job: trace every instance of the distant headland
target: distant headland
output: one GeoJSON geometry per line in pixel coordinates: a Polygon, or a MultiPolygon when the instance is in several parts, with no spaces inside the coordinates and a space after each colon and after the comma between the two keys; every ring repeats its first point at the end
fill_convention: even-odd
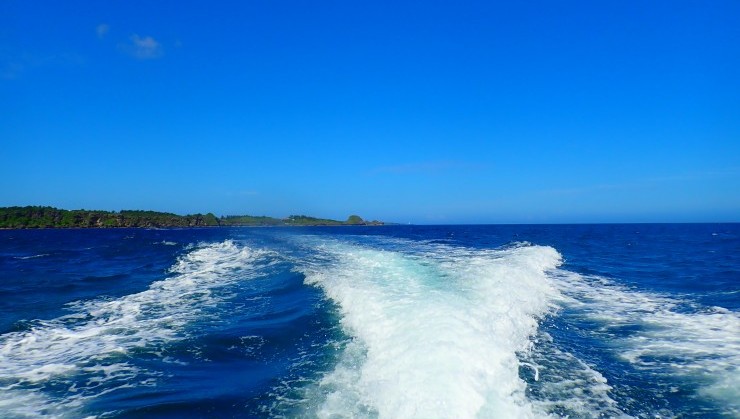
{"type": "Polygon", "coordinates": [[[243,226],[334,226],[385,225],[380,221],[367,221],[356,215],[351,215],[344,221],[318,218],[302,215],[292,215],[286,218],[276,218],[267,216],[231,215],[218,217],[212,213],[202,214],[178,215],[173,213],[137,210],[106,211],[98,210],[68,210],[45,206],[27,206],[23,207],[0,207],[0,229],[53,228],[157,228],[180,227],[220,227],[243,226]]]}

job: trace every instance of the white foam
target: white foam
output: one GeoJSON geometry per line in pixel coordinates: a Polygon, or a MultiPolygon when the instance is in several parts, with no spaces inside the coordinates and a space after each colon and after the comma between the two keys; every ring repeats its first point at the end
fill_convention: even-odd
{"type": "Polygon", "coordinates": [[[601,325],[600,333],[607,337],[615,335],[620,338],[611,340],[617,355],[637,368],[684,379],[700,386],[699,394],[720,404],[725,414],[736,416],[740,415],[740,314],[720,307],[700,307],[691,302],[650,293],[631,290],[600,277],[588,277],[561,271],[557,285],[566,297],[565,304],[577,310],[585,317],[601,325]],[[631,332],[625,337],[619,335],[619,328],[631,327],[631,332]]]}
{"type": "Polygon", "coordinates": [[[65,417],[65,413],[81,405],[81,399],[76,395],[69,396],[64,407],[53,402],[49,397],[37,392],[32,392],[25,390],[18,390],[11,387],[0,387],[0,391],[3,396],[0,400],[0,413],[2,413],[2,417],[15,418],[37,418],[41,416],[52,417],[65,417]]]}
{"type": "Polygon", "coordinates": [[[31,259],[45,257],[50,255],[48,254],[35,254],[37,255],[22,256],[18,256],[14,257],[15,259],[26,260],[31,259]]]}
{"type": "Polygon", "coordinates": [[[532,351],[522,355],[526,361],[521,364],[529,366],[535,371],[535,377],[536,383],[529,388],[536,393],[531,399],[533,404],[545,412],[556,412],[559,416],[585,418],[625,418],[629,417],[619,407],[617,403],[611,396],[612,388],[602,374],[572,354],[559,348],[548,333],[540,331],[532,351]]]}
{"type": "Polygon", "coordinates": [[[330,298],[339,304],[342,326],[353,339],[347,346],[337,367],[324,377],[319,386],[320,399],[309,414],[324,417],[438,418],[507,417],[527,418],[547,415],[535,408],[525,396],[526,383],[519,376],[520,361],[516,354],[531,349],[530,339],[537,330],[537,320],[552,308],[551,301],[556,292],[545,273],[559,265],[561,256],[551,247],[521,246],[503,250],[475,250],[436,245],[418,246],[420,253],[380,251],[354,245],[327,242],[317,247],[323,257],[335,258],[334,263],[305,268],[306,282],[320,286],[330,298]]]}
{"type": "Polygon", "coordinates": [[[116,299],[84,301],[71,305],[72,314],[51,320],[36,321],[31,330],[0,335],[0,399],[4,400],[0,410],[5,414],[15,416],[57,415],[81,405],[80,400],[98,396],[105,391],[130,386],[135,382],[146,385],[154,372],[148,372],[142,376],[142,371],[126,362],[126,355],[134,348],[149,348],[154,351],[163,344],[187,337],[186,325],[207,315],[207,310],[220,301],[214,290],[250,275],[256,261],[267,254],[263,251],[256,251],[230,241],[198,246],[178,259],[169,278],[155,282],[145,291],[116,299]],[[64,382],[65,376],[69,376],[74,395],[61,400],[53,400],[29,395],[53,378],[55,383],[64,382]],[[71,379],[83,373],[87,381],[84,385],[74,384],[71,379]],[[105,390],[99,388],[103,382],[107,385],[105,390]]]}

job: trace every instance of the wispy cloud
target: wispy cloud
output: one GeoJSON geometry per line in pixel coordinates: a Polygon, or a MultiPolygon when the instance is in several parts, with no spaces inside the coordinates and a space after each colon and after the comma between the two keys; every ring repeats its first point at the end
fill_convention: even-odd
{"type": "Polygon", "coordinates": [[[599,184],[580,187],[570,187],[553,189],[541,191],[540,194],[544,195],[559,196],[564,196],[586,194],[601,191],[627,189],[647,186],[646,183],[639,184],[637,183],[626,183],[624,184],[599,184]]]}
{"type": "Polygon", "coordinates": [[[740,175],[740,167],[728,167],[726,168],[720,168],[712,170],[700,171],[678,174],[670,176],[658,177],[650,178],[649,181],[654,182],[692,181],[733,177],[740,175]]]}
{"type": "Polygon", "coordinates": [[[57,53],[38,55],[40,54],[22,53],[12,55],[0,53],[0,79],[12,80],[22,77],[25,72],[35,69],[41,69],[68,68],[84,66],[87,60],[83,56],[73,53],[57,53]]]}
{"type": "Polygon", "coordinates": [[[0,64],[0,78],[8,80],[16,79],[24,69],[24,64],[18,61],[11,61],[4,63],[0,64]]]}
{"type": "Polygon", "coordinates": [[[482,169],[486,166],[480,164],[456,161],[432,161],[430,162],[423,162],[403,164],[378,167],[371,170],[369,174],[428,174],[452,171],[469,171],[482,169]]]}
{"type": "Polygon", "coordinates": [[[143,60],[159,58],[163,53],[162,45],[151,36],[140,36],[137,34],[133,34],[130,38],[130,43],[122,44],[121,47],[124,51],[135,58],[143,60]]]}
{"type": "Polygon", "coordinates": [[[705,181],[730,177],[735,177],[740,175],[740,168],[734,167],[728,168],[684,173],[667,176],[655,177],[650,177],[639,180],[621,183],[598,184],[579,187],[560,188],[541,191],[540,193],[544,195],[554,195],[561,196],[588,194],[601,191],[620,190],[630,190],[654,187],[666,184],[680,182],[686,182],[705,181]]]}
{"type": "Polygon", "coordinates": [[[235,191],[231,191],[226,194],[229,196],[234,197],[238,197],[255,196],[259,195],[259,192],[255,190],[239,190],[235,191]]]}
{"type": "Polygon", "coordinates": [[[98,25],[97,24],[96,31],[97,36],[99,39],[103,39],[108,33],[111,27],[107,24],[103,23],[98,25]]]}

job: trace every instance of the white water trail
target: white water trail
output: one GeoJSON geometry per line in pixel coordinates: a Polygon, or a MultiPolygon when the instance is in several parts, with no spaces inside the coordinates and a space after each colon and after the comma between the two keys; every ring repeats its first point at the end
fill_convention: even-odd
{"type": "Polygon", "coordinates": [[[520,246],[502,250],[472,250],[451,247],[437,248],[431,246],[420,253],[410,254],[378,250],[336,242],[317,247],[323,255],[336,259],[331,265],[304,269],[307,283],[319,286],[340,308],[342,326],[353,339],[347,346],[339,363],[320,383],[321,398],[307,415],[326,417],[437,418],[509,417],[523,418],[547,415],[536,410],[525,396],[526,383],[519,376],[520,362],[516,353],[529,351],[539,320],[553,308],[551,302],[557,293],[546,273],[560,265],[560,254],[550,247],[520,246]]]}
{"type": "Polygon", "coordinates": [[[86,400],[97,397],[106,392],[130,386],[153,385],[154,371],[143,374],[141,370],[127,361],[129,353],[135,348],[143,348],[155,352],[164,345],[187,337],[186,326],[206,316],[206,311],[221,301],[214,290],[251,275],[255,262],[266,255],[265,251],[253,250],[228,240],[220,243],[198,246],[180,258],[171,269],[171,276],[151,284],[147,290],[111,300],[102,299],[78,302],[70,307],[72,314],[50,320],[38,320],[30,330],[3,334],[0,340],[0,417],[77,417],[86,400]],[[46,384],[57,387],[61,384],[68,387],[63,398],[48,396],[41,390],[46,384]],[[85,377],[81,384],[77,377],[85,377]]]}
{"type": "Polygon", "coordinates": [[[723,413],[729,417],[740,417],[740,314],[721,307],[701,307],[688,300],[629,289],[603,277],[589,277],[561,270],[556,284],[565,298],[561,303],[575,310],[582,317],[600,325],[597,331],[605,342],[611,342],[613,349],[621,359],[638,369],[662,376],[669,382],[676,378],[688,385],[698,385],[697,396],[717,403],[723,413]],[[632,330],[627,336],[622,336],[620,330],[626,327],[632,330]]]}

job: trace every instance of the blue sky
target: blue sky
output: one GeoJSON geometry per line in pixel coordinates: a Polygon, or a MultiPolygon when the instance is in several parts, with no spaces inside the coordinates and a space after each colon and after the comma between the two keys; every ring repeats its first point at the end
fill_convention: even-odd
{"type": "Polygon", "coordinates": [[[281,216],[299,213],[343,219],[349,214],[404,223],[483,223],[740,221],[740,1],[659,1],[435,2],[173,2],[102,1],[38,2],[5,0],[0,5],[0,205],[49,205],[71,209],[148,209],[184,213],[247,214],[281,216]]]}

